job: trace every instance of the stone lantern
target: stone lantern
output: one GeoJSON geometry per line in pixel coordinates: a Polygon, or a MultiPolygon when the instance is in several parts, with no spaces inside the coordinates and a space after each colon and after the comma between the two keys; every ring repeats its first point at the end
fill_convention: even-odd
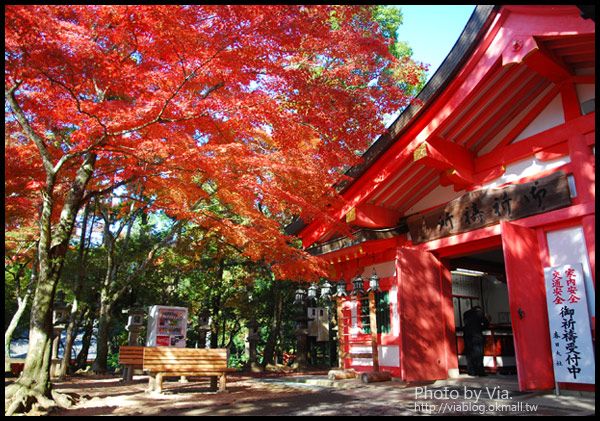
{"type": "Polygon", "coordinates": [[[58,357],[58,351],[61,334],[65,328],[69,318],[69,310],[70,308],[65,301],[65,295],[63,291],[57,291],[53,307],[53,336],[50,373],[52,377],[56,377],[60,375],[60,367],[61,361],[58,357]]]}
{"type": "Polygon", "coordinates": [[[64,292],[58,290],[55,300],[53,308],[53,325],[55,329],[64,329],[69,317],[69,307],[65,301],[64,302],[65,297],[64,292]]]}
{"type": "MultiPolygon", "coordinates": [[[[133,307],[127,310],[123,310],[123,313],[128,313],[128,321],[125,329],[129,332],[128,337],[128,346],[137,346],[140,332],[144,326],[145,309],[137,302],[133,307]]],[[[131,381],[133,378],[134,370],[133,366],[126,365],[123,370],[123,381],[131,381]]]]}
{"type": "Polygon", "coordinates": [[[248,367],[251,371],[256,372],[261,371],[261,367],[257,364],[257,354],[256,349],[259,338],[259,334],[258,329],[259,325],[257,321],[253,318],[247,322],[246,326],[248,330],[247,343],[248,341],[248,367]]]}
{"type": "Polygon", "coordinates": [[[198,324],[199,346],[201,348],[206,348],[207,339],[207,335],[210,330],[210,324],[211,320],[210,318],[210,314],[208,310],[202,310],[198,317],[198,324]]]}
{"type": "Polygon", "coordinates": [[[308,331],[307,324],[308,320],[307,313],[307,305],[306,292],[300,288],[295,293],[295,298],[293,303],[296,308],[295,313],[296,328],[294,332],[296,337],[297,351],[296,359],[294,365],[297,368],[301,370],[306,369],[307,365],[308,339],[308,331]]]}
{"type": "MultiPolygon", "coordinates": [[[[144,318],[145,312],[144,308],[140,307],[132,307],[128,312],[128,323],[125,329],[131,332],[140,328],[144,326],[144,318]]],[[[129,345],[135,345],[137,342],[129,340],[129,345]]]]}

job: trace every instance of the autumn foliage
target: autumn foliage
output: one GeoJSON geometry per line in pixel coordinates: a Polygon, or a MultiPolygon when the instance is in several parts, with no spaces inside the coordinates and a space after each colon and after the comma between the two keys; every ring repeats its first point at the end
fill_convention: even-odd
{"type": "MultiPolygon", "coordinates": [[[[360,153],[383,131],[382,116],[407,105],[409,99],[398,83],[417,84],[420,67],[405,58],[401,63],[390,54],[390,39],[384,37],[369,6],[173,6],[81,6],[6,6],[5,11],[5,84],[15,97],[36,134],[44,141],[53,166],[60,163],[53,199],[58,205],[64,200],[83,155],[90,152],[98,155],[85,197],[135,182],[154,201],[151,210],[163,209],[172,218],[189,219],[204,229],[219,235],[253,259],[269,261],[280,278],[300,277],[322,272],[317,263],[293,246],[293,239],[282,234],[282,226],[299,213],[311,220],[321,211],[323,203],[338,200],[332,187],[347,167],[358,162],[360,153]]],[[[6,226],[32,225],[37,217],[46,180],[38,150],[6,105],[5,132],[6,226]]]]}

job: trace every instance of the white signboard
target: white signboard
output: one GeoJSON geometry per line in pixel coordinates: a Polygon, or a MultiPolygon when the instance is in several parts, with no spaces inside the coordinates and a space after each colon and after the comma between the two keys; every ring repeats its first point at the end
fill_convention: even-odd
{"type": "Polygon", "coordinates": [[[148,316],[148,325],[147,346],[168,346],[185,348],[186,344],[187,320],[188,308],[180,307],[160,306],[156,305],[151,307],[148,316]]]}
{"type": "Polygon", "coordinates": [[[585,289],[583,279],[582,265],[579,263],[547,268],[544,269],[549,320],[550,335],[552,347],[555,381],[560,382],[595,384],[595,361],[585,289]]]}

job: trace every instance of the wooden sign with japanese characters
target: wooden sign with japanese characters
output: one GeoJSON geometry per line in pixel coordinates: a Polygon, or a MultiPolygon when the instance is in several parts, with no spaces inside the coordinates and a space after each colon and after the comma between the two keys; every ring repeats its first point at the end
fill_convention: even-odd
{"type": "Polygon", "coordinates": [[[553,357],[554,371],[556,382],[561,382],[595,384],[595,360],[591,332],[586,293],[583,278],[582,264],[578,263],[554,267],[545,268],[545,278],[549,325],[553,357]]]}
{"type": "Polygon", "coordinates": [[[531,182],[507,186],[503,188],[494,188],[470,192],[448,203],[444,206],[423,214],[418,214],[408,217],[407,221],[412,241],[415,244],[464,232],[496,224],[503,220],[514,220],[564,207],[572,204],[566,175],[562,172],[558,172],[531,182]]]}

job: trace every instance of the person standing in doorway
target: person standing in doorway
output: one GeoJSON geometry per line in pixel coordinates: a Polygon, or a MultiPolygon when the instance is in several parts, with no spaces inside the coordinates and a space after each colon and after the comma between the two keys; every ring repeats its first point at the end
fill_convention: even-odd
{"type": "Polygon", "coordinates": [[[487,328],[490,323],[484,314],[482,308],[478,306],[474,306],[463,314],[464,327],[463,330],[464,334],[465,352],[467,360],[467,370],[469,375],[476,376],[486,376],[485,370],[483,364],[485,339],[482,331],[487,328]]]}

